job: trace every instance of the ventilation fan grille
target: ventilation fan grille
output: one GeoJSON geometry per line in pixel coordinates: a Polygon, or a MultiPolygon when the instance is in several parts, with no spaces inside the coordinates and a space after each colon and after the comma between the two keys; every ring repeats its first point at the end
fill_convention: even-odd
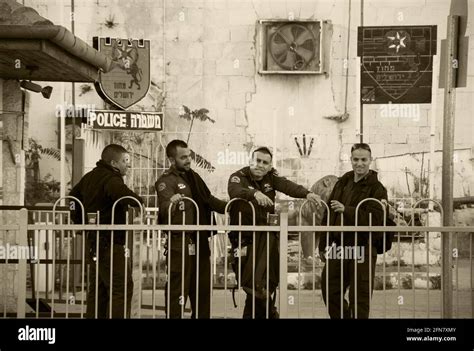
{"type": "Polygon", "coordinates": [[[263,46],[262,50],[263,56],[262,66],[260,72],[265,73],[321,73],[321,21],[291,22],[268,22],[262,21],[263,46]]]}

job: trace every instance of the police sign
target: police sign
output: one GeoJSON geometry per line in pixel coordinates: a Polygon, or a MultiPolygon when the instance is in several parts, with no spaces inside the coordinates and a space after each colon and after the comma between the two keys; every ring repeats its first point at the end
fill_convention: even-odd
{"type": "Polygon", "coordinates": [[[87,125],[94,129],[125,130],[159,131],[163,129],[163,113],[159,112],[138,112],[122,111],[100,110],[94,110],[89,112],[87,120],[87,125]]]}
{"type": "Polygon", "coordinates": [[[399,104],[426,103],[431,103],[431,95],[433,63],[433,57],[436,53],[437,35],[437,26],[421,25],[423,26],[371,26],[358,28],[358,54],[361,58],[361,103],[366,104],[395,103],[399,104]]]}

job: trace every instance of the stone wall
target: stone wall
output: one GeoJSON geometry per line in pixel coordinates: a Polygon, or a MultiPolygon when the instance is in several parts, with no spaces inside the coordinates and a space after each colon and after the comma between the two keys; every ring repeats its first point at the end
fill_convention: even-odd
{"type": "MultiPolygon", "coordinates": [[[[0,80],[0,93],[2,96],[1,103],[2,111],[1,115],[2,121],[2,152],[1,156],[2,180],[2,205],[18,205],[23,204],[24,194],[24,154],[21,149],[23,133],[27,134],[28,130],[23,127],[28,125],[28,114],[22,115],[22,92],[19,86],[19,82],[11,80],[0,80]],[[25,123],[22,122],[25,117],[25,123]]],[[[5,304],[7,312],[12,312],[16,311],[17,302],[16,298],[18,286],[18,270],[16,264],[2,264],[0,268],[1,270],[0,288],[2,299],[0,299],[0,310],[3,314],[5,304]]],[[[19,244],[19,239],[16,231],[0,231],[0,244],[5,248],[7,244],[14,245],[19,244]]],[[[17,211],[2,211],[0,218],[0,224],[18,224],[19,216],[17,211]]]]}
{"type": "MultiPolygon", "coordinates": [[[[190,140],[191,147],[217,167],[213,174],[202,171],[212,190],[221,196],[226,196],[228,174],[246,164],[227,159],[223,164],[219,158],[224,153],[246,154],[251,146],[265,144],[276,148],[276,159],[280,172],[307,186],[326,174],[339,175],[351,168],[348,159],[350,144],[359,140],[359,126],[357,29],[360,24],[360,2],[353,0],[350,14],[347,2],[340,1],[186,0],[174,0],[158,1],[99,0],[92,2],[77,2],[75,6],[76,35],[90,42],[93,36],[143,37],[151,40],[153,89],[165,94],[165,132],[161,135],[164,143],[175,137],[187,138],[190,123],[178,117],[182,104],[194,108],[206,107],[217,123],[195,122],[190,140]],[[257,21],[263,19],[286,19],[290,16],[299,19],[319,19],[328,20],[323,48],[326,74],[305,76],[271,75],[258,75],[257,59],[261,49],[257,42],[257,21]],[[302,143],[302,134],[307,135],[307,144],[314,137],[312,153],[308,158],[301,158],[293,138],[302,143]],[[340,121],[326,117],[341,116],[346,111],[348,119],[340,121]],[[348,68],[347,93],[345,67],[348,68]]],[[[434,105],[422,104],[407,112],[397,110],[401,105],[394,105],[393,113],[387,115],[382,105],[365,105],[363,109],[364,123],[364,140],[372,145],[375,161],[373,165],[379,172],[391,196],[412,197],[417,184],[428,178],[431,125],[435,122],[434,196],[439,198],[441,189],[441,146],[444,90],[434,87],[434,105]]],[[[435,83],[438,79],[441,41],[446,35],[446,17],[449,12],[449,2],[413,0],[393,3],[385,1],[364,1],[364,25],[438,25],[438,56],[434,65],[435,83]]],[[[467,88],[457,89],[456,119],[455,196],[464,196],[474,193],[473,154],[473,123],[470,115],[473,90],[474,65],[468,65],[467,88]]],[[[58,101],[58,93],[53,93],[52,101],[48,105],[36,95],[33,102],[37,117],[31,122],[37,136],[54,143],[56,123],[51,110],[58,101]]],[[[57,24],[62,20],[55,0],[25,1],[57,24]]],[[[77,87],[77,103],[94,104],[102,108],[102,103],[94,91],[81,95],[77,87]]],[[[157,97],[150,94],[137,108],[151,109],[156,107],[157,97]]],[[[70,7],[66,3],[62,19],[68,27],[70,7]]],[[[469,25],[466,33],[473,49],[471,29],[469,25]]],[[[47,171],[56,172],[51,165],[47,171]]]]}

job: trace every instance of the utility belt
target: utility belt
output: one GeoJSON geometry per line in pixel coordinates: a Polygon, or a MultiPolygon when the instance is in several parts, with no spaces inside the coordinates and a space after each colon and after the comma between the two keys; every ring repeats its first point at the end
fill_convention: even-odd
{"type": "MultiPolygon", "coordinates": [[[[97,231],[87,231],[86,234],[86,250],[89,254],[89,257],[96,261],[97,251],[97,231]]],[[[98,250],[101,252],[107,252],[111,250],[111,232],[107,231],[108,232],[99,232],[98,243],[98,250]]],[[[118,238],[117,232],[114,232],[114,250],[118,247],[125,247],[125,241],[123,237],[124,233],[122,232],[118,238]]]]}

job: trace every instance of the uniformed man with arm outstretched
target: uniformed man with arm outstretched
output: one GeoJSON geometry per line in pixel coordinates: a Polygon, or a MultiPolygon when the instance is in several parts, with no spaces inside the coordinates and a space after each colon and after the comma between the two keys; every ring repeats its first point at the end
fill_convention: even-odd
{"type": "MultiPolygon", "coordinates": [[[[255,232],[255,243],[253,243],[253,232],[241,232],[239,240],[239,233],[234,232],[229,234],[233,249],[239,248],[240,239],[241,271],[241,286],[247,294],[244,311],[243,318],[252,318],[253,312],[253,295],[255,295],[255,318],[266,318],[267,306],[268,302],[269,318],[279,318],[275,306],[275,301],[272,297],[278,285],[279,275],[279,247],[276,233],[272,232],[268,235],[269,267],[267,267],[267,232],[255,232]],[[253,271],[253,244],[255,248],[255,275],[253,271]],[[267,270],[269,277],[269,287],[266,286],[267,270]]],[[[230,176],[228,183],[228,192],[231,199],[240,198],[251,202],[255,206],[256,225],[267,225],[267,215],[275,213],[275,198],[278,191],[295,198],[305,198],[319,204],[319,196],[309,191],[304,187],[278,175],[276,171],[272,166],[272,154],[268,147],[260,147],[253,152],[250,166],[241,169],[230,176]]],[[[231,225],[239,224],[239,213],[241,213],[241,225],[252,225],[253,215],[250,205],[242,201],[234,201],[230,207],[231,225]]]]}

